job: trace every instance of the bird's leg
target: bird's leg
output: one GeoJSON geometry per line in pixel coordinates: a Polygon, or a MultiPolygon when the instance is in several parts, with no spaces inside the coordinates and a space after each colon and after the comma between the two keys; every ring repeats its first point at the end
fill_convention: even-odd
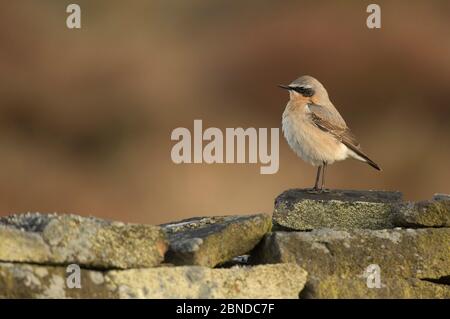
{"type": "Polygon", "coordinates": [[[315,183],[315,185],[313,189],[314,190],[319,190],[318,186],[320,177],[320,173],[321,173],[322,166],[319,166],[317,172],[315,183]]]}
{"type": "Polygon", "coordinates": [[[310,193],[316,193],[320,192],[318,185],[319,184],[320,174],[322,167],[323,166],[319,166],[317,172],[315,183],[314,187],[311,189],[307,191],[310,193]]]}
{"type": "Polygon", "coordinates": [[[329,190],[324,188],[325,184],[325,176],[327,164],[324,160],[322,168],[322,181],[320,191],[325,192],[329,192],[329,190]]]}

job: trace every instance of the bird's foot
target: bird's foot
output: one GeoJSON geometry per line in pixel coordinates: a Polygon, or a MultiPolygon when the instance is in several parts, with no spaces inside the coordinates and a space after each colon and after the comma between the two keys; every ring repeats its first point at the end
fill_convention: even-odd
{"type": "Polygon", "coordinates": [[[314,194],[319,194],[323,191],[321,189],[314,187],[315,188],[307,189],[307,193],[314,194]]]}
{"type": "Polygon", "coordinates": [[[322,188],[318,188],[314,187],[314,188],[309,189],[308,188],[307,193],[313,194],[317,194],[328,193],[330,192],[330,189],[322,188]]]}

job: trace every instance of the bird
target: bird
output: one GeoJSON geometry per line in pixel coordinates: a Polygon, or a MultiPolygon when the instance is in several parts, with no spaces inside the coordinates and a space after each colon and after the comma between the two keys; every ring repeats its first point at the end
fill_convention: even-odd
{"type": "Polygon", "coordinates": [[[290,98],[282,115],[282,127],[283,133],[291,149],[306,162],[318,168],[314,187],[308,192],[317,193],[326,192],[325,185],[325,174],[327,165],[350,158],[364,162],[381,172],[381,167],[372,160],[363,152],[359,143],[330,99],[327,90],[318,80],[311,76],[305,75],[298,78],[288,85],[279,85],[279,87],[288,90],[290,98]],[[322,180],[319,188],[319,181],[322,170],[322,180]]]}

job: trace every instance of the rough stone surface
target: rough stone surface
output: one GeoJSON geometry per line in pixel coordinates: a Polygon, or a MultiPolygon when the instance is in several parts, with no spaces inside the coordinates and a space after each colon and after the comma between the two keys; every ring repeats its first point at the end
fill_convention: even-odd
{"type": "Polygon", "coordinates": [[[450,200],[442,199],[437,200],[417,202],[411,202],[399,204],[393,217],[393,221],[394,225],[404,227],[450,227],[450,200]]]}
{"type": "Polygon", "coordinates": [[[169,240],[169,250],[166,255],[166,262],[177,265],[196,265],[213,267],[230,260],[234,257],[248,253],[262,238],[271,228],[271,216],[264,214],[256,214],[258,215],[238,216],[202,217],[189,219],[169,224],[161,225],[169,240]]]}
{"type": "Polygon", "coordinates": [[[159,227],[148,225],[127,224],[102,220],[90,217],[89,218],[73,215],[65,215],[28,213],[0,218],[0,261],[7,262],[20,262],[53,265],[75,263],[88,268],[119,268],[150,267],[158,265],[162,262],[167,246],[165,235],[159,227]]]}
{"type": "Polygon", "coordinates": [[[433,200],[450,200],[450,196],[449,194],[437,193],[435,195],[434,193],[433,200]]]}
{"type": "Polygon", "coordinates": [[[293,189],[285,192],[276,198],[273,218],[274,228],[279,228],[289,230],[309,230],[321,228],[346,229],[364,228],[367,229],[378,229],[393,228],[392,217],[393,209],[397,203],[401,202],[402,195],[398,192],[335,190],[318,194],[312,194],[303,189],[293,189]]]}
{"type": "Polygon", "coordinates": [[[447,279],[450,274],[450,228],[429,228],[425,229],[356,230],[348,231],[324,229],[307,232],[275,232],[267,235],[255,251],[252,259],[252,263],[265,263],[296,262],[310,274],[306,290],[302,293],[302,297],[331,298],[353,297],[357,298],[376,297],[384,298],[427,297],[446,298],[450,297],[447,279]],[[381,272],[382,289],[368,288],[366,284],[367,267],[374,264],[379,265],[381,272]]]}
{"type": "Polygon", "coordinates": [[[57,266],[42,265],[15,263],[0,263],[0,298],[59,298],[113,298],[117,295],[107,279],[104,272],[81,269],[81,289],[67,287],[67,275],[65,267],[57,266]]]}
{"type": "Polygon", "coordinates": [[[272,230],[272,217],[267,215],[199,217],[159,226],[133,225],[71,215],[51,215],[29,214],[0,218],[0,298],[298,298],[450,298],[450,195],[436,194],[430,201],[414,202],[402,201],[400,193],[371,191],[333,191],[314,195],[305,190],[289,190],[276,199],[272,230]],[[71,272],[67,272],[67,266],[74,263],[81,266],[81,289],[67,287],[71,272]]]}
{"type": "Polygon", "coordinates": [[[376,298],[391,299],[395,298],[408,299],[414,298],[415,299],[446,299],[450,298],[450,286],[447,284],[439,284],[415,278],[387,278],[385,283],[382,276],[380,288],[367,288],[366,280],[363,276],[363,280],[343,279],[336,276],[326,276],[319,279],[312,277],[299,297],[307,299],[312,298],[341,299],[366,298],[376,298]]]}
{"type": "Polygon", "coordinates": [[[228,269],[212,269],[198,266],[162,267],[142,269],[120,270],[103,272],[82,269],[81,274],[82,289],[70,289],[66,287],[66,277],[65,268],[59,267],[4,263],[0,263],[0,298],[298,298],[299,294],[303,288],[308,274],[296,264],[263,265],[254,267],[235,267],[228,269]]]}

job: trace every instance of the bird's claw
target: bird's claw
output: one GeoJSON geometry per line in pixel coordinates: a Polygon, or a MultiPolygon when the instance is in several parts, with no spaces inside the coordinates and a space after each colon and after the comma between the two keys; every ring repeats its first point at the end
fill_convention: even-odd
{"type": "Polygon", "coordinates": [[[322,188],[318,189],[320,188],[311,188],[313,189],[309,189],[308,188],[307,193],[313,194],[317,194],[328,193],[330,192],[330,189],[322,188]]]}
{"type": "Polygon", "coordinates": [[[314,194],[320,194],[321,192],[321,190],[317,188],[311,188],[313,189],[309,189],[308,188],[307,193],[314,194]]]}

